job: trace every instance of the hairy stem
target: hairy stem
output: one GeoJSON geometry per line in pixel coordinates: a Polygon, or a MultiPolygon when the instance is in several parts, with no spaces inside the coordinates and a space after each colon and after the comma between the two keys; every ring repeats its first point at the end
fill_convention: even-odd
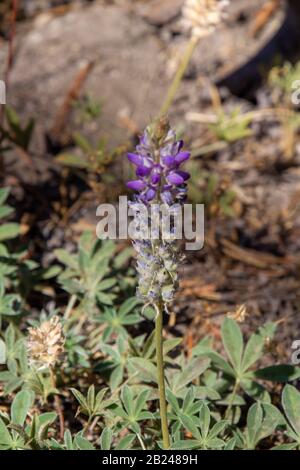
{"type": "MultiPolygon", "coordinates": [[[[60,439],[62,440],[64,437],[64,428],[65,430],[64,421],[64,417],[62,409],[60,397],[55,393],[54,396],[54,402],[56,410],[58,414],[60,427],[60,439]]],[[[56,377],[55,372],[52,366],[50,366],[49,369],[50,371],[51,383],[54,390],[56,389],[56,377]]]]}
{"type": "Polygon", "coordinates": [[[163,307],[161,304],[157,309],[157,313],[155,329],[156,343],[156,353],[157,367],[158,379],[159,397],[160,409],[161,425],[163,441],[164,448],[167,449],[170,447],[170,442],[169,437],[167,415],[167,408],[165,392],[164,364],[163,357],[163,340],[162,336],[163,328],[163,307]]]}
{"type": "Polygon", "coordinates": [[[69,301],[64,314],[64,319],[68,319],[69,318],[72,311],[76,302],[77,298],[77,297],[74,293],[69,299],[69,301]]]}
{"type": "Polygon", "coordinates": [[[235,383],[231,397],[229,403],[228,407],[226,411],[225,419],[228,419],[230,415],[230,413],[232,409],[234,401],[235,400],[239,385],[239,380],[237,379],[235,383]]]}
{"type": "Polygon", "coordinates": [[[172,104],[177,92],[183,77],[186,71],[194,51],[199,39],[194,36],[192,36],[187,46],[183,56],[172,83],[169,89],[165,100],[160,110],[159,117],[163,116],[168,113],[168,111],[172,104]]]}

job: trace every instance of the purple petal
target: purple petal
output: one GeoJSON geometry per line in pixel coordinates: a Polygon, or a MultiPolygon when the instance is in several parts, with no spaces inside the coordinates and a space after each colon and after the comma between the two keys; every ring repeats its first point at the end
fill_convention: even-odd
{"type": "Polygon", "coordinates": [[[180,164],[189,159],[191,154],[189,153],[191,152],[181,152],[176,155],[175,160],[177,164],[180,164]]]}
{"type": "Polygon", "coordinates": [[[171,156],[166,156],[162,158],[163,164],[169,167],[172,167],[174,165],[175,161],[175,157],[171,156]]]}
{"type": "Polygon", "coordinates": [[[139,165],[136,171],[136,175],[140,177],[148,176],[150,174],[151,170],[152,169],[142,165],[140,167],[139,165]]]}
{"type": "Polygon", "coordinates": [[[151,178],[151,182],[154,184],[158,184],[160,182],[161,176],[161,172],[159,168],[156,168],[152,173],[151,178]]]}
{"type": "Polygon", "coordinates": [[[139,155],[132,153],[128,153],[127,156],[128,160],[135,165],[138,165],[136,166],[143,164],[143,158],[139,155]]]}
{"type": "Polygon", "coordinates": [[[146,200],[149,201],[153,200],[154,199],[156,195],[156,191],[153,189],[149,189],[146,193],[146,200]]]}
{"type": "Polygon", "coordinates": [[[184,181],[188,180],[190,177],[190,173],[180,170],[178,170],[177,173],[178,174],[182,177],[184,181]]]}
{"type": "Polygon", "coordinates": [[[127,187],[133,190],[140,191],[144,190],[146,187],[146,183],[140,180],[133,180],[135,181],[130,181],[127,183],[127,187]]]}
{"type": "Polygon", "coordinates": [[[178,185],[183,183],[184,181],[184,179],[179,173],[175,172],[171,172],[167,177],[167,181],[172,184],[174,185],[178,185]]]}

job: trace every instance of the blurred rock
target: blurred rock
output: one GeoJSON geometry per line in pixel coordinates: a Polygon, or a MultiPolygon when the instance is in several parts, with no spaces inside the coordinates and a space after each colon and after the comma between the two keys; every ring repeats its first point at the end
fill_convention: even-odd
{"type": "MultiPolygon", "coordinates": [[[[112,6],[103,6],[95,4],[84,9],[72,11],[63,16],[53,18],[41,23],[35,21],[30,31],[19,39],[16,59],[10,77],[10,84],[7,102],[14,106],[23,116],[35,116],[37,120],[34,147],[42,155],[45,151],[44,130],[53,127],[55,117],[83,62],[94,61],[95,65],[84,86],[83,92],[92,96],[103,104],[103,113],[99,120],[97,137],[108,137],[111,146],[123,143],[129,131],[121,126],[118,120],[119,111],[126,109],[129,117],[141,128],[158,110],[164,95],[164,58],[158,42],[152,33],[152,28],[128,9],[112,6]]],[[[5,53],[0,53],[0,77],[5,66],[5,53]]]]}
{"type": "Polygon", "coordinates": [[[146,5],[142,5],[139,7],[139,11],[142,17],[149,23],[156,26],[162,26],[170,22],[180,15],[181,10],[184,0],[152,0],[148,1],[146,5]]]}

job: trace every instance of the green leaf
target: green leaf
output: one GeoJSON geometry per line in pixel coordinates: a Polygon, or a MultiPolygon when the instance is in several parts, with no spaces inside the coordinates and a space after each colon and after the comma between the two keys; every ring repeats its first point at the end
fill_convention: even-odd
{"type": "Polygon", "coordinates": [[[174,442],[171,446],[171,450],[188,450],[195,449],[200,447],[200,444],[198,440],[188,439],[190,440],[179,440],[174,442]]]}
{"type": "Polygon", "coordinates": [[[5,205],[1,206],[0,207],[0,219],[2,219],[6,217],[12,213],[13,211],[14,210],[10,207],[5,205]]]}
{"type": "Polygon", "coordinates": [[[124,369],[122,365],[118,365],[113,371],[110,377],[109,383],[112,390],[115,390],[121,383],[122,382],[124,369]]]}
{"type": "Polygon", "coordinates": [[[202,437],[204,440],[207,436],[209,431],[211,417],[210,419],[210,411],[207,405],[203,404],[203,405],[200,410],[199,419],[200,417],[200,424],[202,437]]]}
{"type": "Polygon", "coordinates": [[[286,415],[290,424],[300,440],[300,394],[296,388],[291,385],[287,384],[284,388],[282,396],[282,404],[286,415]]]}
{"type": "Polygon", "coordinates": [[[80,435],[76,435],[74,441],[79,450],[89,450],[87,451],[95,450],[92,444],[85,438],[80,435]]]}
{"type": "Polygon", "coordinates": [[[13,444],[13,441],[11,436],[5,424],[1,418],[0,419],[0,449],[4,450],[7,449],[11,448],[13,444]]]}
{"type": "Polygon", "coordinates": [[[129,415],[133,415],[134,413],[134,409],[133,394],[131,388],[126,385],[125,385],[122,390],[122,400],[124,404],[126,411],[128,414],[129,415]]]}
{"type": "Polygon", "coordinates": [[[116,284],[117,280],[116,278],[108,278],[98,283],[97,288],[99,291],[106,290],[110,289],[111,288],[116,284]]]}
{"type": "Polygon", "coordinates": [[[222,327],[222,339],[226,352],[234,367],[236,371],[240,371],[241,362],[242,358],[243,350],[243,337],[240,329],[238,325],[234,320],[229,318],[225,318],[222,327]]]}
{"type": "Polygon", "coordinates": [[[20,227],[18,224],[14,223],[8,223],[1,226],[0,227],[0,241],[2,241],[14,238],[19,235],[20,231],[20,227]]]}
{"type": "Polygon", "coordinates": [[[0,191],[0,205],[2,205],[6,200],[9,194],[10,190],[10,188],[1,188],[0,191]]]}
{"type": "Polygon", "coordinates": [[[73,135],[74,140],[77,145],[83,150],[86,152],[90,153],[93,149],[92,147],[86,138],[81,134],[77,132],[74,132],[73,135]]]}
{"type": "Polygon", "coordinates": [[[65,153],[63,153],[55,157],[55,161],[63,165],[83,169],[88,168],[89,164],[85,157],[73,154],[65,153]]]}
{"type": "Polygon", "coordinates": [[[64,436],[64,440],[66,447],[67,450],[74,450],[74,444],[73,446],[72,436],[70,431],[69,429],[65,431],[64,436]]]}
{"type": "Polygon", "coordinates": [[[202,437],[193,419],[190,417],[183,414],[180,414],[180,419],[183,425],[193,436],[195,438],[199,440],[201,440],[202,437]]]}
{"type": "Polygon", "coordinates": [[[191,360],[181,373],[177,375],[174,381],[173,392],[177,392],[183,388],[191,382],[197,378],[208,368],[210,364],[210,359],[201,357],[196,357],[191,360]]]}
{"type": "Polygon", "coordinates": [[[258,403],[254,403],[250,408],[247,415],[247,430],[249,438],[249,444],[251,448],[254,448],[256,443],[256,436],[261,426],[263,418],[263,413],[261,405],[258,403]]]}
{"type": "Polygon", "coordinates": [[[124,450],[129,449],[134,440],[136,439],[136,435],[132,434],[128,434],[128,435],[121,439],[118,444],[116,448],[116,450],[124,450]]]}
{"type": "Polygon", "coordinates": [[[245,348],[245,349],[242,362],[242,371],[244,372],[248,370],[261,356],[263,352],[264,344],[264,340],[261,335],[256,334],[252,334],[250,338],[245,348]]]}
{"type": "Polygon", "coordinates": [[[28,390],[23,390],[18,392],[13,401],[11,408],[11,417],[12,423],[17,424],[23,426],[24,423],[29,410],[32,407],[34,399],[34,395],[32,391],[28,390]]]}
{"type": "Polygon", "coordinates": [[[141,303],[136,297],[130,297],[132,298],[128,298],[119,308],[118,313],[121,317],[125,316],[133,310],[137,305],[141,303]]]}
{"type": "Polygon", "coordinates": [[[87,402],[85,398],[82,393],[75,389],[76,388],[72,388],[70,389],[73,394],[83,409],[84,410],[86,410],[88,406],[87,407],[87,402]]]}
{"type": "Polygon", "coordinates": [[[163,354],[166,355],[182,343],[182,338],[174,338],[164,341],[163,346],[163,354]]]}
{"type": "Polygon", "coordinates": [[[280,412],[276,407],[271,404],[263,403],[262,406],[264,416],[263,418],[263,422],[260,429],[259,429],[257,438],[260,440],[264,439],[272,434],[277,426],[284,423],[283,417],[280,412]]]}
{"type": "Polygon", "coordinates": [[[106,427],[103,431],[101,435],[100,441],[101,449],[104,450],[110,450],[111,448],[112,439],[113,433],[111,429],[106,427]]]}
{"type": "Polygon", "coordinates": [[[209,352],[204,355],[206,355],[222,370],[227,374],[233,377],[237,376],[236,375],[234,370],[231,366],[219,353],[212,351],[209,352]]]}
{"type": "Polygon", "coordinates": [[[209,433],[209,439],[214,438],[216,437],[224,431],[224,429],[231,423],[227,420],[222,420],[214,424],[209,433]]]}
{"type": "Polygon", "coordinates": [[[300,377],[300,368],[292,365],[284,364],[276,365],[267,367],[253,372],[254,376],[259,379],[272,381],[277,382],[286,382],[295,380],[300,377]]]}
{"type": "Polygon", "coordinates": [[[130,358],[130,364],[138,373],[139,379],[145,382],[152,382],[157,383],[157,373],[155,365],[149,360],[144,358],[134,357],[135,358],[130,358]]]}

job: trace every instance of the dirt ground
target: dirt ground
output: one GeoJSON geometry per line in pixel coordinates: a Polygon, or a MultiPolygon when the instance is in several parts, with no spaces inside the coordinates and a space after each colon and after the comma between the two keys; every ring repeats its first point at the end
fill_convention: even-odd
{"type": "MultiPolygon", "coordinates": [[[[200,172],[211,172],[235,192],[234,217],[207,217],[205,248],[198,253],[187,255],[187,261],[182,270],[182,284],[174,309],[178,315],[176,328],[191,336],[193,341],[207,331],[213,333],[222,316],[240,304],[246,304],[248,312],[245,322],[251,329],[267,320],[280,320],[278,355],[289,357],[292,341],[300,337],[299,305],[300,229],[300,146],[297,138],[291,153],[287,152],[284,139],[285,131],[277,119],[260,120],[252,125],[252,135],[200,156],[196,150],[212,143],[206,122],[193,122],[191,113],[210,115],[216,110],[212,98],[213,86],[256,54],[281,26],[284,16],[283,8],[278,8],[259,31],[254,32],[262,2],[258,0],[232,0],[226,25],[199,44],[170,113],[171,122],[184,133],[188,145],[195,151],[195,164],[200,172]]],[[[63,171],[54,161],[57,151],[53,137],[65,98],[80,73],[87,73],[80,93],[88,93],[102,102],[102,114],[96,122],[86,123],[79,128],[93,142],[100,136],[107,138],[109,149],[124,144],[133,147],[136,135],[157,112],[185,47],[186,37],[178,24],[182,0],[164,0],[134,1],[117,1],[64,2],[64,7],[40,1],[40,9],[28,7],[18,25],[13,63],[9,74],[8,103],[14,106],[22,118],[36,117],[36,127],[29,151],[32,162],[13,151],[6,155],[4,184],[12,185],[17,210],[30,226],[26,237],[31,241],[33,256],[49,252],[61,243],[70,244],[80,222],[83,227],[95,223],[95,203],[89,203],[71,216],[68,227],[59,224],[50,230],[47,218],[59,200],[63,171]]],[[[270,95],[265,85],[257,89],[253,100],[231,95],[227,90],[220,90],[224,111],[229,112],[238,107],[244,112],[270,107],[270,95]]],[[[79,125],[70,112],[61,123],[59,149],[72,147],[68,140],[69,131],[79,125]]],[[[5,74],[8,42],[5,33],[0,40],[0,78],[5,74]]]]}

